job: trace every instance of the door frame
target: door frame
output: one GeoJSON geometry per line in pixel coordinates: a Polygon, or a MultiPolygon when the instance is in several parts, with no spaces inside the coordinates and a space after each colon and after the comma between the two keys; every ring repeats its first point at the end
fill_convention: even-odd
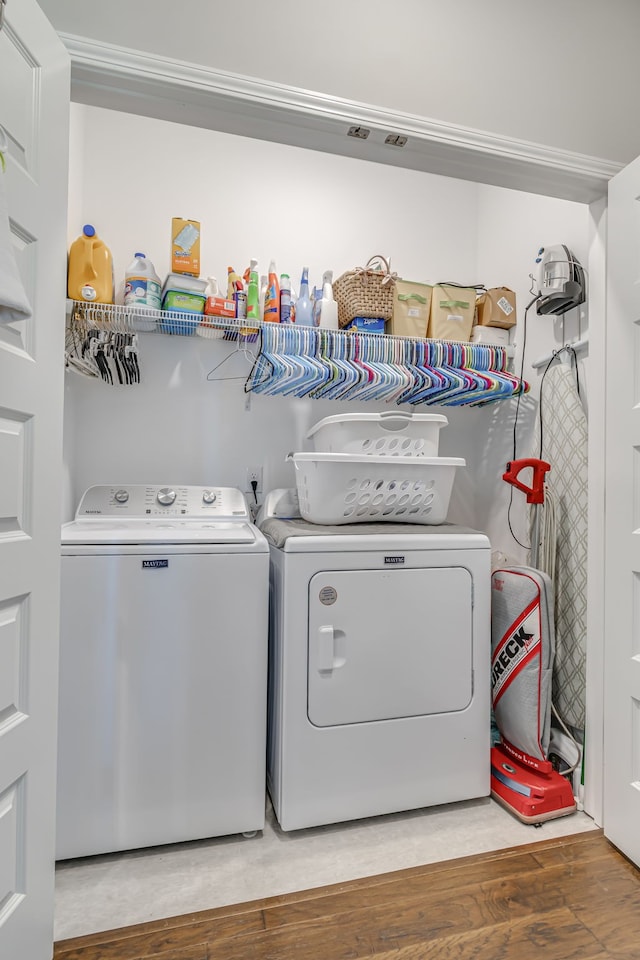
{"type": "Polygon", "coordinates": [[[606,274],[607,228],[607,197],[590,204],[589,256],[587,268],[589,315],[589,381],[588,440],[588,588],[586,666],[586,714],[588,721],[585,733],[585,761],[587,773],[584,794],[584,809],[600,827],[604,822],[604,722],[605,612],[605,481],[604,458],[606,430],[606,274]]]}
{"type": "Polygon", "coordinates": [[[586,701],[587,725],[585,751],[588,774],[584,792],[584,808],[600,827],[603,822],[604,748],[604,553],[605,531],[604,496],[605,408],[606,226],[606,184],[624,165],[448,124],[259,79],[239,76],[82,37],[59,33],[72,59],[71,100],[82,103],[342,154],[589,204],[590,224],[588,267],[589,309],[588,583],[586,701]],[[401,129],[413,139],[414,151],[406,155],[383,146],[384,135],[390,128],[401,129]],[[366,142],[345,138],[345,126],[356,121],[372,127],[372,135],[366,142]]]}

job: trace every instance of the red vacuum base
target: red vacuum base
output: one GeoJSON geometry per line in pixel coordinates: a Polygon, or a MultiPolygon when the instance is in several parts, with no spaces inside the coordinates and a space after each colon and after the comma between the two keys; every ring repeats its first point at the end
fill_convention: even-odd
{"type": "Polygon", "coordinates": [[[499,745],[491,748],[491,795],[519,819],[526,823],[538,823],[573,813],[577,809],[569,781],[554,770],[543,773],[526,766],[515,759],[499,745]]]}

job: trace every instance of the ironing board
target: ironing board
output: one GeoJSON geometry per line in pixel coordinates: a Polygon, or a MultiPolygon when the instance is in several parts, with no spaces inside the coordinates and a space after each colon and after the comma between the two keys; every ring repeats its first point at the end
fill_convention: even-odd
{"type": "MultiPolygon", "coordinates": [[[[587,419],[576,387],[575,374],[568,364],[554,362],[545,376],[543,390],[543,443],[542,458],[550,463],[552,468],[547,477],[547,486],[555,497],[557,533],[555,583],[556,653],[553,676],[552,699],[560,715],[566,723],[583,731],[585,723],[587,581],[587,509],[588,505],[587,454],[587,419]]],[[[536,457],[539,451],[539,422],[538,418],[534,448],[536,457]]]]}

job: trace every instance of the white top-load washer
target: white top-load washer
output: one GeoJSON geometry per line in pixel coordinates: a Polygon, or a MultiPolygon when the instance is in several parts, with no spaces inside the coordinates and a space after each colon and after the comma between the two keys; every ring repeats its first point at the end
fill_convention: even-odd
{"type": "Polygon", "coordinates": [[[89,488],[82,498],[74,521],[62,527],[62,591],[57,830],[57,859],[263,829],[265,808],[265,775],[268,601],[268,544],[250,520],[244,495],[232,488],[146,485],[102,485],[89,488]]]}
{"type": "Polygon", "coordinates": [[[285,520],[264,516],[261,525],[271,549],[271,591],[268,783],[276,815],[284,831],[490,795],[490,542],[484,534],[450,524],[435,526],[380,523],[327,527],[296,519],[285,520]]]}

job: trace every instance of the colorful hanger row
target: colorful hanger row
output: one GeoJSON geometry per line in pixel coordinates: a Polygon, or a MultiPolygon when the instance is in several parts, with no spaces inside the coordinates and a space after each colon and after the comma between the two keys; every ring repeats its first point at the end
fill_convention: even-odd
{"type": "Polygon", "coordinates": [[[430,340],[421,340],[327,330],[320,328],[287,326],[266,324],[262,328],[260,351],[245,385],[245,391],[273,395],[348,400],[371,400],[402,404],[479,405],[509,398],[528,391],[530,385],[506,372],[506,352],[504,347],[430,340]]]}

